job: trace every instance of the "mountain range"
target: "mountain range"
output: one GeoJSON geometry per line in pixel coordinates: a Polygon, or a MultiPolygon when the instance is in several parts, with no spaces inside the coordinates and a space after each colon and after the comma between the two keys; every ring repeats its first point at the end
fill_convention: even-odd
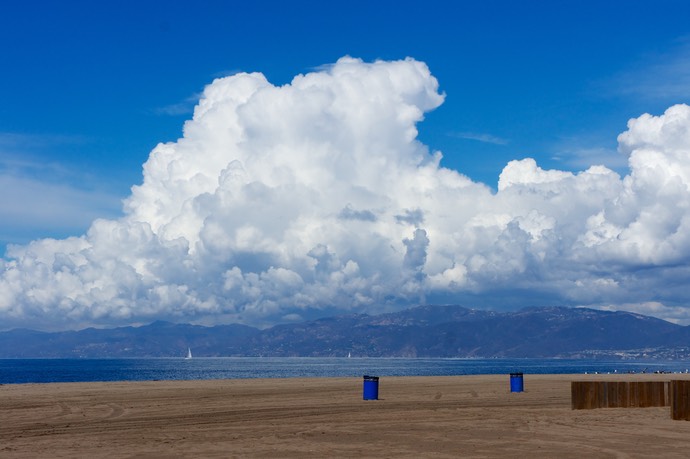
{"type": "Polygon", "coordinates": [[[190,347],[196,357],[237,356],[331,356],[382,357],[503,358],[637,358],[690,359],[690,327],[677,325],[660,319],[629,312],[560,307],[528,308],[515,312],[498,312],[470,309],[459,306],[421,306],[394,313],[375,315],[356,314],[324,318],[301,323],[277,325],[263,330],[239,324],[221,325],[209,327],[158,321],[144,326],[57,332],[44,332],[22,329],[0,332],[0,358],[115,358],[138,357],[182,357],[190,347]]]}

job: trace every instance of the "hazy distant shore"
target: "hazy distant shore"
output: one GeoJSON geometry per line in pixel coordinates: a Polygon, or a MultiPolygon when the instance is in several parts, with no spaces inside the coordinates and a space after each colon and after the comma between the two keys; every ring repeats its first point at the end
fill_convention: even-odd
{"type": "Polygon", "coordinates": [[[112,457],[156,456],[211,457],[246,456],[281,457],[353,456],[370,457],[517,457],[580,457],[586,453],[601,457],[686,457],[690,422],[670,420],[670,408],[570,410],[570,382],[574,380],[669,380],[689,377],[676,374],[629,374],[621,375],[524,375],[524,393],[511,393],[508,375],[433,377],[382,377],[379,383],[379,401],[362,401],[362,378],[313,378],[30,384],[0,386],[0,455],[7,457],[105,456],[112,457]]]}
{"type": "Polygon", "coordinates": [[[85,382],[232,379],[261,378],[358,377],[367,374],[389,377],[394,376],[424,376],[505,375],[518,371],[527,374],[548,374],[623,373],[686,372],[688,361],[621,361],[574,359],[510,359],[366,358],[270,357],[259,358],[229,357],[230,358],[153,359],[0,359],[0,383],[85,382]]]}

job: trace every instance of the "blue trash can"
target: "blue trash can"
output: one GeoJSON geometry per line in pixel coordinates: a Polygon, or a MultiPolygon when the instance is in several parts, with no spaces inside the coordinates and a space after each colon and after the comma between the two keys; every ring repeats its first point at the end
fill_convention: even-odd
{"type": "Polygon", "coordinates": [[[523,373],[520,372],[516,373],[510,373],[510,386],[511,392],[523,392],[524,387],[523,384],[523,373]]]}
{"type": "Polygon", "coordinates": [[[378,400],[379,377],[375,376],[363,375],[363,400],[378,400]]]}

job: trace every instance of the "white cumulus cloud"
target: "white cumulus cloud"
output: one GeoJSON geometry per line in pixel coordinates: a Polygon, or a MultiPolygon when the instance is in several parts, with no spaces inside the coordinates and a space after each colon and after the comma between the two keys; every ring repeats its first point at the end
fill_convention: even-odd
{"type": "Polygon", "coordinates": [[[676,105],[660,116],[644,115],[629,122],[628,130],[619,137],[620,151],[629,157],[630,174],[623,177],[601,165],[576,173],[542,169],[532,158],[511,161],[501,174],[497,192],[441,165],[442,156],[417,141],[417,123],[445,99],[426,65],[413,59],[368,63],[347,57],[278,88],[259,73],[243,73],[217,79],[205,89],[178,142],[157,145],[143,167],[143,180],[125,201],[123,218],[94,221],[86,234],[63,240],[44,239],[11,248],[0,262],[0,315],[4,328],[21,325],[48,328],[147,322],[158,318],[201,322],[238,321],[258,325],[310,317],[323,310],[377,312],[425,302],[454,301],[495,308],[542,303],[597,306],[654,304],[660,315],[687,304],[690,246],[690,106],[676,105]]]}

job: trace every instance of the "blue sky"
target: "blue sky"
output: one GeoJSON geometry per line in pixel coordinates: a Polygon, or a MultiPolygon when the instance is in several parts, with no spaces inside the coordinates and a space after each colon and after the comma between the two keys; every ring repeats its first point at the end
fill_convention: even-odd
{"type": "Polygon", "coordinates": [[[311,2],[146,1],[142,2],[30,1],[3,3],[0,19],[0,62],[0,190],[0,251],[38,239],[84,235],[95,218],[118,219],[123,215],[122,200],[129,196],[131,187],[142,183],[142,166],[157,143],[177,141],[205,87],[215,79],[241,72],[261,72],[275,87],[289,84],[295,75],[321,71],[346,55],[366,62],[399,60],[410,57],[427,65],[446,100],[418,125],[420,142],[444,155],[441,164],[497,191],[499,176],[510,161],[533,157],[540,169],[579,172],[599,163],[623,177],[629,173],[627,156],[619,152],[617,136],[626,130],[627,121],[647,113],[659,116],[670,106],[690,102],[690,3],[682,1],[428,2],[387,1],[311,2]]]}

